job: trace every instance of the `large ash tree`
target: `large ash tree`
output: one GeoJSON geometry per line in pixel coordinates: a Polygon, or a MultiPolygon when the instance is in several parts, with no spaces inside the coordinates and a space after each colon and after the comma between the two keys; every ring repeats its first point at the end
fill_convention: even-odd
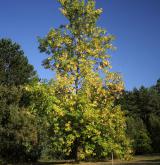
{"type": "Polygon", "coordinates": [[[51,29],[45,38],[39,39],[40,45],[39,47],[41,52],[46,52],[48,56],[43,62],[44,67],[56,71],[56,79],[54,83],[54,95],[59,99],[54,105],[52,109],[51,140],[54,151],[61,153],[77,160],[91,158],[103,158],[110,155],[112,151],[117,156],[121,158],[128,158],[131,151],[129,147],[129,142],[126,137],[125,132],[126,127],[124,114],[122,112],[120,106],[114,104],[115,100],[119,95],[123,89],[123,82],[122,82],[119,74],[111,72],[110,71],[111,66],[109,62],[110,56],[107,52],[113,48],[111,42],[114,37],[106,32],[103,28],[97,27],[96,23],[102,12],[102,9],[95,9],[95,0],[59,0],[62,14],[68,19],[69,23],[66,25],[62,25],[57,29],[51,29]]]}

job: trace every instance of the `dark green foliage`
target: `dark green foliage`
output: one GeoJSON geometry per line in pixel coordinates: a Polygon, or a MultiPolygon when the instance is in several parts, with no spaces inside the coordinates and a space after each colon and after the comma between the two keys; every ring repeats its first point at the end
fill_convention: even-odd
{"type": "Polygon", "coordinates": [[[156,85],[151,88],[154,88],[158,93],[159,95],[160,93],[160,79],[158,79],[156,85]]]}
{"type": "Polygon", "coordinates": [[[36,120],[35,116],[31,114],[28,110],[24,108],[19,106],[19,103],[23,93],[21,89],[13,86],[9,88],[6,86],[0,86],[0,143],[1,141],[0,149],[0,153],[1,159],[2,159],[8,162],[31,161],[35,160],[39,157],[38,140],[38,136],[36,120]]]}
{"type": "Polygon", "coordinates": [[[152,141],[152,145],[154,149],[154,153],[155,152],[159,153],[160,151],[160,116],[155,115],[151,115],[150,118],[150,128],[149,132],[150,130],[150,134],[152,141]]]}
{"type": "Polygon", "coordinates": [[[33,66],[28,63],[27,57],[24,56],[24,52],[23,52],[18,44],[13,42],[9,39],[1,39],[0,42],[0,84],[7,85],[21,85],[29,82],[34,78],[35,78],[36,73],[34,70],[33,66]]]}
{"type": "Polygon", "coordinates": [[[140,89],[136,89],[136,88],[132,91],[126,91],[124,92],[122,97],[120,100],[121,103],[123,108],[122,109],[126,112],[128,131],[127,129],[128,134],[132,140],[134,140],[133,144],[135,153],[140,153],[142,154],[148,152],[160,152],[160,100],[160,80],[158,80],[156,85],[148,88],[143,87],[143,85],[140,89]]]}
{"type": "Polygon", "coordinates": [[[140,118],[136,117],[127,117],[127,134],[130,138],[132,142],[133,148],[135,154],[141,154],[148,153],[152,151],[151,142],[151,138],[150,140],[149,134],[143,122],[140,118]]]}
{"type": "Polygon", "coordinates": [[[24,53],[21,49],[19,45],[13,42],[9,39],[1,39],[0,42],[0,159],[6,162],[34,161],[35,161],[39,158],[40,154],[38,136],[38,130],[37,125],[36,116],[30,112],[26,104],[29,100],[22,99],[25,93],[24,87],[21,86],[32,82],[37,79],[33,66],[29,64],[27,59],[24,55],[24,53]]]}

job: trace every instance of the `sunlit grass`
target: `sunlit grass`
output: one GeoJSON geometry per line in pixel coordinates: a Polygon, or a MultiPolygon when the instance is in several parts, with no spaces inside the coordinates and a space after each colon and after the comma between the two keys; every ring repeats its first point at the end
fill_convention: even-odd
{"type": "MultiPolygon", "coordinates": [[[[124,164],[122,163],[127,164],[147,164],[149,165],[150,163],[155,164],[160,164],[160,154],[155,154],[157,155],[148,155],[134,156],[132,160],[128,161],[118,160],[120,159],[115,159],[113,162],[113,164],[124,164]]],[[[74,161],[53,161],[45,162],[41,161],[38,163],[46,165],[48,164],[52,165],[53,164],[57,164],[61,165],[65,163],[65,165],[69,165],[72,164],[77,165],[79,164],[77,163],[72,162],[74,161]]],[[[79,163],[80,165],[101,165],[112,164],[112,160],[107,160],[109,161],[105,161],[89,162],[85,162],[83,161],[79,163]]]]}

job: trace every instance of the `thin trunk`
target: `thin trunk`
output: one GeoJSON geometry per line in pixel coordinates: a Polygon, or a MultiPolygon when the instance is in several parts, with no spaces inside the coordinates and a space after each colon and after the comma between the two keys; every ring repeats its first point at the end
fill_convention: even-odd
{"type": "Polygon", "coordinates": [[[80,148],[81,147],[77,146],[76,153],[75,161],[78,163],[80,160],[80,148]]]}
{"type": "Polygon", "coordinates": [[[75,85],[76,95],[78,93],[79,83],[79,72],[80,74],[79,62],[77,62],[77,66],[78,64],[77,69],[77,75],[75,81],[75,85]]]}
{"type": "Polygon", "coordinates": [[[74,142],[70,155],[71,158],[75,160],[75,162],[79,162],[80,160],[80,150],[79,143],[79,139],[76,139],[74,142]]]}
{"type": "Polygon", "coordinates": [[[75,151],[73,152],[75,152],[74,154],[75,158],[74,156],[75,162],[79,162],[80,160],[80,153],[79,140],[77,138],[74,145],[76,145],[73,147],[75,147],[75,151]]]}

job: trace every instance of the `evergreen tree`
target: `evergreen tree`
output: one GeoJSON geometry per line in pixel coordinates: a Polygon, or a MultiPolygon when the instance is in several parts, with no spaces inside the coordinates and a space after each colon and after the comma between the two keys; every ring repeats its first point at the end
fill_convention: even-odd
{"type": "Polygon", "coordinates": [[[29,111],[28,107],[25,107],[27,100],[22,99],[24,94],[24,85],[34,81],[33,80],[36,78],[36,73],[34,70],[33,66],[28,63],[27,57],[25,57],[23,52],[18,44],[13,42],[9,39],[1,39],[0,42],[0,159],[1,159],[7,162],[30,161],[37,160],[39,156],[38,141],[37,142],[38,136],[38,132],[36,124],[36,117],[31,113],[29,111]]]}
{"type": "Polygon", "coordinates": [[[146,88],[142,86],[140,89],[133,89],[133,91],[124,91],[122,96],[120,99],[120,103],[121,101],[122,108],[125,112],[127,119],[127,133],[134,142],[133,143],[135,153],[143,154],[147,152],[159,152],[160,150],[160,137],[159,139],[160,126],[159,128],[160,122],[159,124],[160,118],[159,116],[160,112],[160,105],[159,84],[159,80],[158,80],[156,85],[152,86],[153,87],[146,88]]]}
{"type": "Polygon", "coordinates": [[[156,90],[160,95],[160,79],[158,79],[156,85],[152,87],[155,89],[156,89],[156,90]]]}
{"type": "Polygon", "coordinates": [[[0,84],[5,85],[22,85],[29,82],[34,78],[35,78],[36,73],[34,70],[33,66],[28,63],[28,61],[27,57],[24,56],[24,53],[18,44],[13,42],[9,39],[0,39],[0,84]]]}
{"type": "Polygon", "coordinates": [[[152,142],[150,137],[149,134],[148,130],[147,130],[145,125],[142,120],[138,117],[134,116],[135,117],[131,116],[129,117],[128,115],[127,120],[127,134],[130,138],[132,142],[134,154],[143,154],[150,153],[152,150],[151,144],[152,142]]]}
{"type": "Polygon", "coordinates": [[[4,161],[5,162],[17,162],[34,161],[38,159],[40,155],[40,154],[38,146],[38,132],[36,118],[26,107],[20,105],[21,98],[23,94],[22,89],[12,86],[11,85],[8,89],[8,86],[0,85],[0,159],[4,161]]]}

